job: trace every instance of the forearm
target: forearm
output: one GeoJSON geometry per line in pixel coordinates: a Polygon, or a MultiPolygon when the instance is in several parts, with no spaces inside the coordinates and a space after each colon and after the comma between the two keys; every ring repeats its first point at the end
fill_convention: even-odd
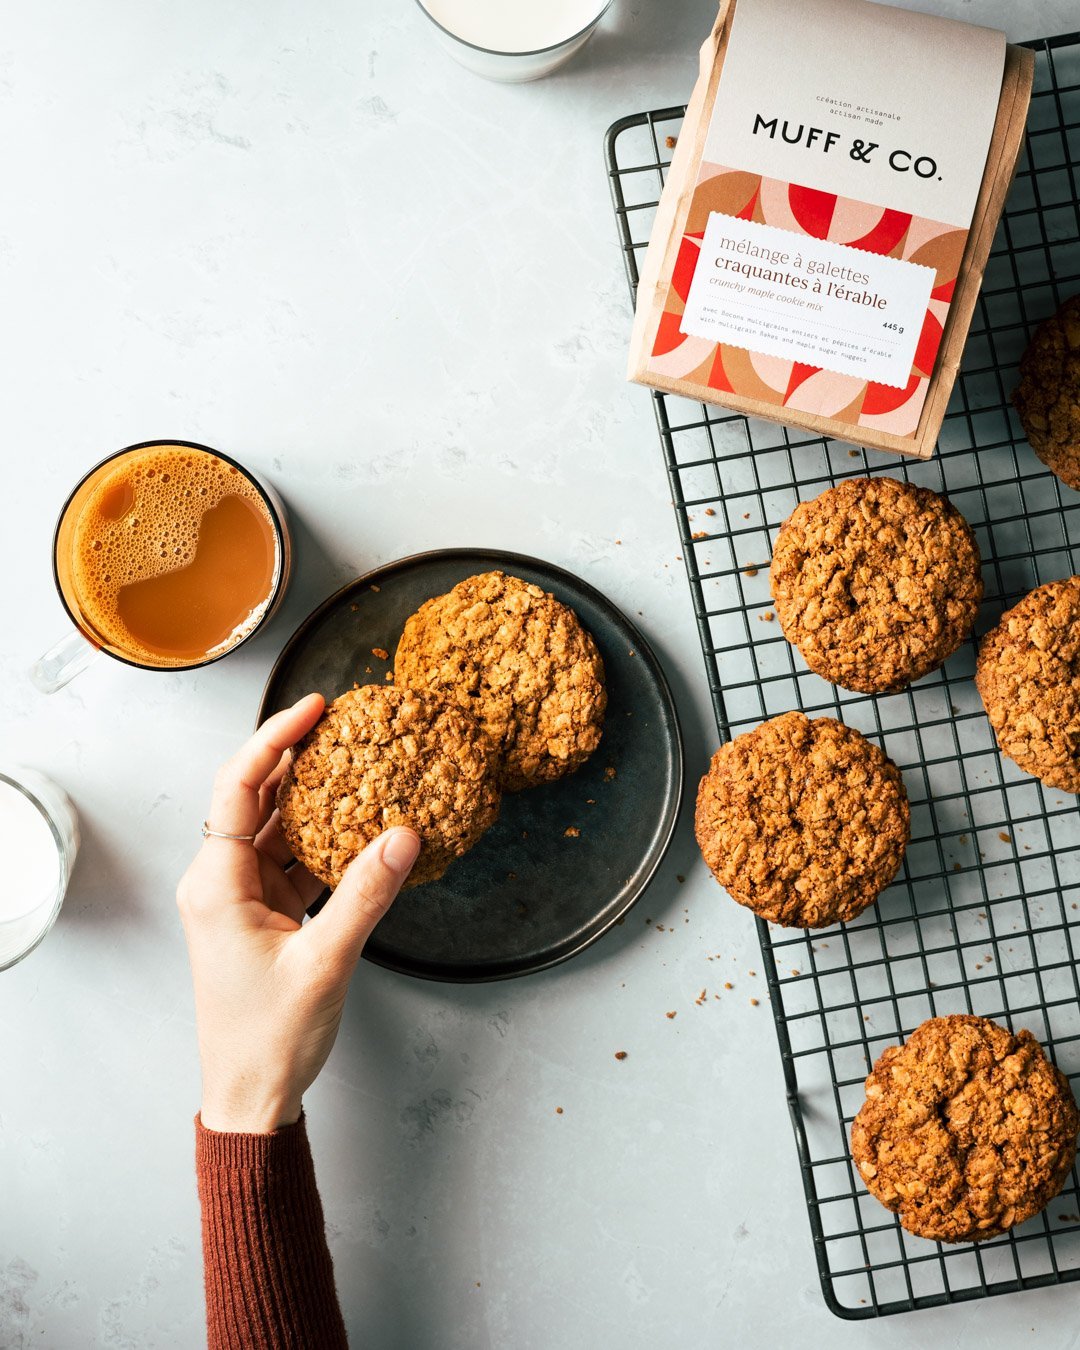
{"type": "Polygon", "coordinates": [[[221,1133],[204,1128],[196,1117],[196,1165],[202,1217],[209,1350],[340,1350],[348,1344],[335,1290],[332,1264],[326,1241],[323,1215],[303,1118],[270,1134],[221,1133]]]}

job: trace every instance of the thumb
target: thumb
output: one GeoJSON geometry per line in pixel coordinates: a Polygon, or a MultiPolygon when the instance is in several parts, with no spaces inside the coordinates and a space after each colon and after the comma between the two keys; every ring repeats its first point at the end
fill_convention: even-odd
{"type": "Polygon", "coordinates": [[[326,958],[349,969],[356,963],[368,938],[395,898],[416,861],[421,845],[419,837],[410,828],[396,827],[385,832],[363,850],[347,868],[340,882],[316,917],[301,929],[326,958]]]}

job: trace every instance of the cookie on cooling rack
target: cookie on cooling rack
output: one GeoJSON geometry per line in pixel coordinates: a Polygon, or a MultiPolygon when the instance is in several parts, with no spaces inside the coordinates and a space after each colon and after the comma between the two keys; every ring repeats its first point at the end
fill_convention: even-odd
{"type": "Polygon", "coordinates": [[[1038,587],[1003,614],[997,626],[983,637],[974,678],[1001,752],[1050,787],[1080,794],[1080,575],[1038,587]]]}
{"type": "Polygon", "coordinates": [[[847,479],[794,509],[779,531],[770,568],[771,589],[782,630],[815,674],[846,688],[865,693],[896,692],[936,668],[963,642],[973,625],[983,593],[979,551],[971,529],[959,511],[938,493],[888,477],[847,479]]]}
{"type": "Polygon", "coordinates": [[[500,803],[493,746],[472,717],[428,694],[384,685],[365,685],[347,692],[329,705],[319,722],[297,746],[277,794],[283,835],[296,857],[325,884],[336,887],[350,861],[388,827],[411,826],[422,839],[421,853],[405,885],[411,886],[440,878],[452,861],[464,854],[497,819],[500,803]]]}
{"type": "Polygon", "coordinates": [[[1074,1162],[1080,1118],[1068,1080],[1048,1059],[1034,1036],[1026,1029],[1015,1034],[987,1018],[954,1014],[924,1021],[904,1044],[884,1050],[866,1081],[866,1100],[853,1123],[851,1141],[854,1160],[870,1193],[899,1217],[902,1226],[915,1235],[943,1242],[977,1241],[997,1236],[1039,1212],[1060,1190],[1074,1162]]]}
{"type": "Polygon", "coordinates": [[[876,899],[899,870],[910,831],[909,805],[900,772],[882,750],[853,729],[831,718],[810,719],[800,712],[788,712],[719,747],[699,787],[695,819],[696,838],[708,866],[733,898],[767,920],[789,927],[818,928],[854,918],[876,899]]]}
{"type": "Polygon", "coordinates": [[[1029,442],[1038,457],[1069,487],[1080,491],[1080,294],[1065,301],[1059,310],[1039,326],[1021,360],[1019,368],[1020,380],[1012,396],[1029,442]]]}
{"type": "Polygon", "coordinates": [[[498,571],[468,577],[445,594],[428,600],[407,622],[395,656],[395,681],[430,692],[471,712],[486,731],[497,751],[501,787],[510,792],[557,779],[581,766],[599,745],[607,700],[602,660],[594,641],[572,610],[536,585],[498,571]]]}

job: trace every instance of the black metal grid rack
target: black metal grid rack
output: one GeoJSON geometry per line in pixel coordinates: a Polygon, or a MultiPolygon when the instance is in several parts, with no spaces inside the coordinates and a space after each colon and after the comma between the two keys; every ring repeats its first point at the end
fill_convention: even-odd
{"type": "MultiPolygon", "coordinates": [[[[838,717],[876,739],[902,769],[912,804],[912,835],[902,873],[873,907],[847,926],[805,933],[757,922],[823,1293],[830,1310],[845,1318],[870,1317],[1080,1279],[1080,1188],[1075,1171],[1057,1201],[1021,1228],[987,1243],[944,1246],[913,1237],[863,1187],[849,1155],[849,1130],[872,1061],[930,1016],[970,1011],[1030,1029],[1080,1090],[1080,814],[1076,797],[1044,787],[999,756],[972,679],[977,640],[1007,607],[1036,585],[1080,572],[1080,494],[1066,488],[1033,456],[1009,402],[1016,365],[1035,326],[1080,286],[1080,33],[1038,42],[1027,146],[989,262],[958,381],[935,456],[927,463],[861,450],[673,396],[653,395],[719,733],[724,740],[790,708],[838,717]],[[839,689],[811,674],[783,637],[770,609],[768,565],[777,528],[795,506],[847,476],[888,474],[947,493],[974,528],[982,552],[986,595],[975,637],[939,670],[898,695],[864,696],[839,689]]],[[[606,135],[607,164],[627,273],[632,291],[684,109],[675,108],[623,118],[606,135]]]]}

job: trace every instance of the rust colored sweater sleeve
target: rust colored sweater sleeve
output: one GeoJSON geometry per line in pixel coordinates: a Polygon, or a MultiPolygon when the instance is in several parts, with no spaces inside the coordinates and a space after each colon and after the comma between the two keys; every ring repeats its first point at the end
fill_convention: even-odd
{"type": "Polygon", "coordinates": [[[267,1135],[208,1131],[196,1116],[196,1169],[201,1210],[209,1350],[343,1350],[347,1345],[304,1119],[267,1135]]]}

